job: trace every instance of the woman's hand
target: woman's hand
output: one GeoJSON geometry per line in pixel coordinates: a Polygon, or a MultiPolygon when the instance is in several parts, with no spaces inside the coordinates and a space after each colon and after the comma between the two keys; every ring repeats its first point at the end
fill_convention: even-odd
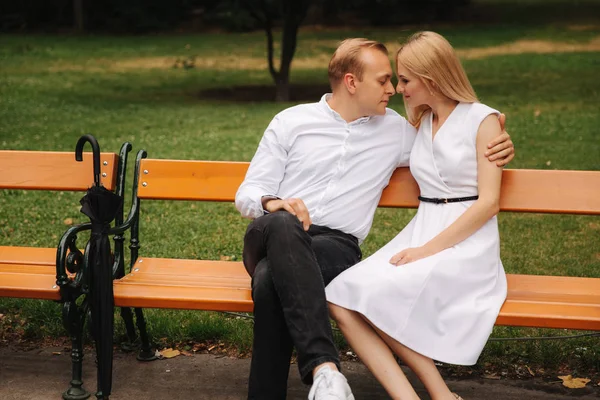
{"type": "Polygon", "coordinates": [[[419,247],[413,248],[408,248],[396,254],[390,259],[390,263],[397,266],[406,264],[427,257],[431,255],[429,251],[423,246],[419,247]]]}

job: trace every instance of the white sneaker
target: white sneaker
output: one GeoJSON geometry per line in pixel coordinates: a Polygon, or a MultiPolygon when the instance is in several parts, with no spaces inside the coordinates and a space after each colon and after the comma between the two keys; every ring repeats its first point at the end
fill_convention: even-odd
{"type": "Polygon", "coordinates": [[[330,368],[328,365],[320,368],[314,376],[313,384],[309,393],[308,398],[310,400],[353,400],[355,399],[348,384],[347,380],[343,374],[330,368]]]}

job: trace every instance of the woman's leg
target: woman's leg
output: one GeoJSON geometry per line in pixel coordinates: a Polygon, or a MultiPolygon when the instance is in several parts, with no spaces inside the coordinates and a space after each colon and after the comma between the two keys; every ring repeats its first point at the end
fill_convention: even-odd
{"type": "Polygon", "coordinates": [[[358,313],[329,303],[330,314],[342,331],[347,341],[360,358],[393,399],[410,400],[420,399],[396,361],[391,350],[366,320],[358,313]]]}
{"type": "Polygon", "coordinates": [[[406,363],[408,367],[412,369],[425,386],[432,400],[454,400],[456,399],[444,381],[432,359],[418,353],[403,345],[373,325],[363,315],[357,314],[376,331],[381,339],[406,363]]]}

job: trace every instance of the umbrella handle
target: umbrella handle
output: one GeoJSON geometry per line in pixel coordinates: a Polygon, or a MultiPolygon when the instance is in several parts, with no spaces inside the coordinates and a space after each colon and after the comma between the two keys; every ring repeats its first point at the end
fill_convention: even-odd
{"type": "Polygon", "coordinates": [[[91,144],[93,152],[93,159],[94,181],[95,186],[100,186],[100,148],[98,143],[95,137],[90,134],[86,134],[80,137],[76,145],[75,153],[75,157],[76,161],[83,161],[82,153],[85,142],[89,142],[91,144]]]}

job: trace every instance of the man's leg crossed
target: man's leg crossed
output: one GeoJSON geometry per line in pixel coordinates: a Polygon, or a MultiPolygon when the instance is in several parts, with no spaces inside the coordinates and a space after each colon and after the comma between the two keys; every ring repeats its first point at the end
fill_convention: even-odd
{"type": "MultiPolygon", "coordinates": [[[[324,275],[327,283],[340,272],[360,260],[360,251],[356,238],[324,227],[312,226],[307,234],[296,217],[282,210],[259,218],[251,223],[246,234],[244,246],[244,264],[253,277],[253,295],[255,302],[255,346],[259,352],[254,352],[251,370],[251,388],[263,386],[257,382],[269,376],[255,371],[256,367],[269,371],[265,364],[272,362],[279,365],[284,357],[290,365],[286,350],[282,349],[282,358],[261,349],[260,342],[274,334],[291,339],[298,352],[298,362],[303,381],[308,384],[312,383],[312,370],[327,361],[339,366],[338,354],[334,345],[324,291],[324,275]],[[285,320],[285,326],[280,322],[281,317],[285,320]],[[275,300],[277,304],[266,304],[275,300]]],[[[270,383],[280,388],[284,383],[272,381],[275,376],[271,376],[270,383]]],[[[277,380],[287,380],[287,371],[285,375],[277,376],[277,380]]],[[[277,343],[284,343],[285,339],[279,339],[277,343]]]]}

